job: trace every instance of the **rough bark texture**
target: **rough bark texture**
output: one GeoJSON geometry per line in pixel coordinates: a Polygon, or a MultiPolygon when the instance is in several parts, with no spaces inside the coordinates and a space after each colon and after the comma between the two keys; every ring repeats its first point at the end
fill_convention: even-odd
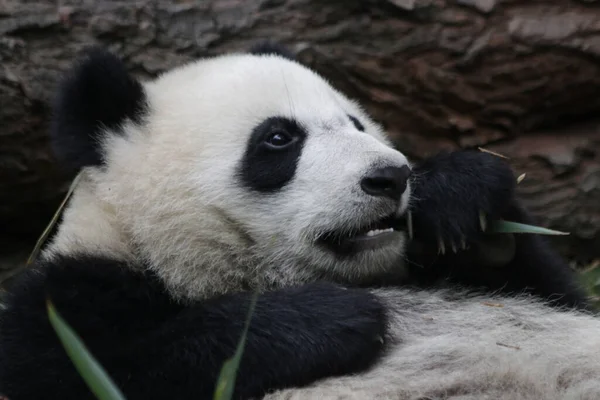
{"type": "Polygon", "coordinates": [[[133,73],[143,78],[201,56],[246,49],[258,40],[271,39],[284,43],[346,93],[358,99],[386,126],[406,153],[415,159],[444,149],[481,146],[510,157],[518,173],[528,173],[519,187],[527,203],[541,218],[544,225],[572,232],[571,236],[556,240],[566,254],[583,260],[600,256],[600,117],[600,14],[596,0],[342,0],[335,1],[307,0],[105,1],[56,1],[0,0],[0,225],[3,231],[1,254],[21,254],[30,248],[50,217],[68,186],[68,178],[57,168],[48,147],[46,135],[49,107],[57,79],[86,45],[103,44],[124,58],[133,73]]]}

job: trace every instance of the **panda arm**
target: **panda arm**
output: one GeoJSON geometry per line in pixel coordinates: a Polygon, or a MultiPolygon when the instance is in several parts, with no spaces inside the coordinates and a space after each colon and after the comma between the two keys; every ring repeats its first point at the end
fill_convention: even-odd
{"type": "MultiPolygon", "coordinates": [[[[246,319],[251,294],[233,294],[200,303],[185,306],[172,301],[159,283],[144,275],[134,273],[121,263],[89,257],[83,259],[67,258],[27,273],[9,292],[5,299],[0,328],[0,392],[12,399],[39,399],[51,392],[62,399],[93,398],[66,355],[46,317],[45,299],[47,294],[65,320],[69,323],[130,400],[153,398],[195,399],[212,397],[214,386],[223,363],[234,354],[246,319]]],[[[265,293],[258,297],[236,383],[236,398],[259,396],[270,390],[307,384],[319,378],[362,371],[377,359],[382,349],[386,326],[384,306],[368,290],[346,289],[327,284],[312,284],[306,286],[265,293]]]]}
{"type": "Polygon", "coordinates": [[[564,260],[539,235],[523,234],[489,234],[483,231],[480,219],[480,210],[485,214],[485,228],[489,231],[490,224],[497,219],[533,224],[532,219],[516,198],[515,193],[516,180],[508,164],[498,156],[476,151],[460,151],[451,153],[443,153],[426,160],[414,168],[413,196],[414,200],[412,204],[414,239],[408,248],[412,274],[423,282],[439,279],[446,279],[461,285],[513,292],[528,291],[560,305],[586,307],[585,295],[577,283],[575,274],[564,260]]]}

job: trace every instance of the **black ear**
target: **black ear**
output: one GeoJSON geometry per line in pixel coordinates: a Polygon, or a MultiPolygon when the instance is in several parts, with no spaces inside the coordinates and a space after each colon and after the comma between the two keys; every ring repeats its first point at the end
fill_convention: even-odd
{"type": "Polygon", "coordinates": [[[142,84],[129,75],[123,63],[113,54],[98,48],[88,49],[83,58],[67,75],[61,83],[55,103],[50,132],[51,140],[55,153],[69,166],[76,169],[86,166],[103,164],[101,141],[107,130],[119,135],[121,126],[127,119],[140,124],[146,109],[146,97],[142,84]]]}
{"type": "Polygon", "coordinates": [[[293,61],[297,61],[293,53],[283,46],[274,42],[267,41],[256,45],[250,50],[250,54],[259,55],[276,55],[293,61]]]}

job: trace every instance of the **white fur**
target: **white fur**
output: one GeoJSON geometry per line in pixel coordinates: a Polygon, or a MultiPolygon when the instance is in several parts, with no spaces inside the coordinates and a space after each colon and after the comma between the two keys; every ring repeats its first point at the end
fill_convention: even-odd
{"type": "MultiPolygon", "coordinates": [[[[396,205],[364,195],[359,188],[359,179],[374,163],[407,164],[404,155],[392,149],[383,131],[358,107],[313,72],[293,62],[272,56],[230,55],[191,63],[144,85],[151,112],[142,124],[125,123],[125,135],[106,134],[105,147],[108,169],[90,168],[77,188],[58,233],[44,256],[84,251],[131,260],[144,260],[164,281],[177,299],[197,299],[247,286],[259,289],[296,284],[328,275],[332,280],[355,281],[395,268],[401,275],[404,239],[401,235],[395,245],[342,262],[314,245],[318,235],[334,228],[353,230],[358,224],[393,212],[396,205]],[[294,180],[274,196],[261,196],[242,188],[234,176],[250,133],[264,118],[283,115],[298,120],[309,132],[294,180]],[[360,133],[345,115],[355,115],[367,129],[360,133]]],[[[359,375],[325,380],[303,389],[292,389],[271,395],[267,399],[585,399],[600,398],[600,321],[589,316],[553,310],[526,298],[518,299],[402,289],[378,291],[393,311],[392,351],[370,371],[359,375]],[[498,308],[484,302],[503,304],[498,308]]],[[[398,212],[405,210],[409,189],[398,212]]]]}
{"type": "Polygon", "coordinates": [[[458,292],[415,291],[406,289],[378,291],[395,312],[393,319],[392,339],[397,341],[388,355],[368,372],[353,376],[325,379],[306,388],[284,390],[267,396],[263,400],[337,399],[352,400],[366,399],[383,400],[451,399],[456,400],[591,400],[600,398],[600,320],[594,317],[572,312],[552,310],[530,298],[510,298],[489,295],[473,296],[458,292]]]}

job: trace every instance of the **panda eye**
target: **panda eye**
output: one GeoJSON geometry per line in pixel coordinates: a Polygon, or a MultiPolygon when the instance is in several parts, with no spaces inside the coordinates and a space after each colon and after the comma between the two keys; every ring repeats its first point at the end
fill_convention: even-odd
{"type": "Polygon", "coordinates": [[[349,118],[354,125],[356,129],[362,132],[366,131],[365,130],[365,128],[363,124],[355,117],[351,115],[348,115],[349,118]]]}
{"type": "Polygon", "coordinates": [[[266,138],[265,142],[268,147],[275,149],[281,149],[286,147],[294,141],[294,139],[291,135],[284,131],[277,131],[272,133],[266,138]]]}

